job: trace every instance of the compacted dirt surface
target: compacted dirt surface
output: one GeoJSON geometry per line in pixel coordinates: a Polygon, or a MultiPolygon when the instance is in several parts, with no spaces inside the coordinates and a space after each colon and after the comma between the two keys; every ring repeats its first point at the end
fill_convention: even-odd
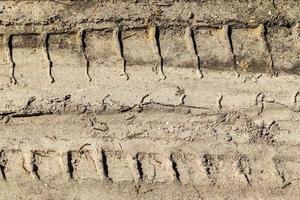
{"type": "Polygon", "coordinates": [[[293,0],[131,0],[43,0],[0,1],[0,187],[0,199],[16,200],[23,199],[41,200],[152,199],[287,199],[291,200],[300,198],[300,25],[300,2],[293,0]]]}

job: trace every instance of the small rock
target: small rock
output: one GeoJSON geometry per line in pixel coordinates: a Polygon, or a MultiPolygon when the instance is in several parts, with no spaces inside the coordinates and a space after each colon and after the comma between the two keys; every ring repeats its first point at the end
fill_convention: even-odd
{"type": "Polygon", "coordinates": [[[37,99],[36,98],[35,96],[32,96],[28,99],[27,106],[30,106],[32,102],[33,102],[37,99]]]}
{"type": "Polygon", "coordinates": [[[6,125],[10,120],[10,116],[6,116],[3,118],[3,121],[6,125]]]}
{"type": "Polygon", "coordinates": [[[94,130],[98,130],[104,132],[108,131],[109,129],[106,123],[101,122],[100,124],[95,127],[94,126],[94,130]]]}
{"type": "Polygon", "coordinates": [[[194,17],[194,15],[191,11],[188,16],[189,19],[193,19],[194,17]]]}
{"type": "Polygon", "coordinates": [[[64,101],[70,100],[71,99],[71,95],[67,95],[64,97],[64,101]]]}
{"type": "Polygon", "coordinates": [[[49,110],[52,112],[56,111],[57,108],[56,105],[52,105],[49,110]]]}
{"type": "Polygon", "coordinates": [[[86,112],[87,111],[87,107],[85,105],[79,104],[78,106],[77,104],[77,109],[80,114],[82,114],[86,112]]]}
{"type": "Polygon", "coordinates": [[[232,136],[231,136],[227,134],[225,138],[227,142],[228,140],[228,142],[232,141],[232,136]]]}
{"type": "Polygon", "coordinates": [[[192,132],[191,134],[191,130],[186,130],[184,131],[180,133],[179,133],[178,137],[181,139],[186,140],[190,139],[192,132]]]}
{"type": "Polygon", "coordinates": [[[185,94],[185,90],[177,86],[177,89],[175,93],[176,96],[181,96],[185,94]]]}
{"type": "Polygon", "coordinates": [[[139,113],[143,111],[143,108],[141,106],[137,106],[133,108],[132,111],[134,112],[138,112],[139,113]]]}
{"type": "Polygon", "coordinates": [[[175,127],[174,126],[170,126],[167,130],[168,130],[168,132],[173,134],[174,132],[175,134],[175,127]]]}

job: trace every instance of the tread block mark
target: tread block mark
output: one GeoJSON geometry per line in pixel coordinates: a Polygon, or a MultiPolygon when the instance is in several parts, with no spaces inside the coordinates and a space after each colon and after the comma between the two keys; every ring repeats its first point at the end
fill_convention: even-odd
{"type": "MultiPolygon", "coordinates": [[[[166,162],[165,163],[161,162],[155,158],[153,159],[155,162],[147,162],[148,166],[152,164],[153,169],[152,168],[153,173],[152,177],[155,177],[150,179],[152,181],[159,182],[163,182],[162,179],[155,180],[156,173],[156,169],[157,169],[153,163],[158,162],[160,165],[161,171],[166,181],[175,180],[179,181],[184,184],[188,184],[190,183],[202,185],[219,184],[223,184],[226,182],[239,185],[243,184],[245,185],[250,184],[249,173],[250,175],[250,168],[248,165],[248,159],[244,157],[239,158],[238,160],[234,157],[224,158],[220,155],[213,155],[207,154],[203,155],[202,159],[197,161],[197,157],[192,155],[186,154],[171,154],[170,159],[170,163],[166,162]]],[[[142,163],[144,180],[147,182],[147,178],[145,177],[147,166],[145,166],[144,162],[140,162],[142,163]]],[[[144,154],[144,156],[150,157],[152,156],[148,154],[144,154]]],[[[139,160],[144,159],[140,155],[139,160]]]]}
{"type": "Polygon", "coordinates": [[[111,152],[113,151],[108,151],[106,152],[107,158],[107,163],[109,170],[109,176],[113,182],[124,182],[122,181],[132,182],[135,180],[134,176],[132,173],[131,167],[127,157],[121,152],[117,151],[111,152]]]}
{"type": "Polygon", "coordinates": [[[299,173],[300,165],[300,160],[298,159],[296,159],[290,156],[278,156],[274,158],[273,158],[275,166],[277,170],[278,175],[281,177],[282,183],[283,184],[282,187],[284,187],[297,181],[299,185],[300,177],[300,171],[299,173]]]}
{"type": "Polygon", "coordinates": [[[160,36],[160,29],[156,26],[149,26],[147,32],[148,30],[148,38],[151,44],[152,49],[157,59],[154,70],[155,70],[156,74],[158,74],[160,75],[162,80],[166,79],[166,77],[164,73],[164,60],[161,53],[160,36]]]}
{"type": "Polygon", "coordinates": [[[10,66],[9,62],[10,62],[7,56],[6,50],[5,37],[4,35],[0,35],[0,84],[5,85],[10,84],[10,66]]]}
{"type": "Polygon", "coordinates": [[[243,176],[246,183],[251,186],[251,180],[252,182],[251,175],[251,163],[249,158],[245,155],[239,155],[234,161],[236,166],[235,166],[238,172],[238,174],[243,176]]]}
{"type": "Polygon", "coordinates": [[[78,33],[64,33],[60,34],[50,34],[48,39],[49,49],[49,54],[51,55],[51,59],[53,63],[52,70],[52,75],[55,80],[55,83],[60,82],[59,80],[66,80],[69,84],[73,84],[77,85],[80,83],[85,83],[89,81],[87,73],[87,62],[81,48],[81,43],[83,38],[78,36],[78,33]]]}
{"type": "Polygon", "coordinates": [[[166,182],[170,180],[170,175],[168,170],[166,164],[162,158],[158,154],[150,153],[139,153],[139,157],[138,158],[141,164],[143,171],[143,180],[146,182],[166,182]]]}
{"type": "Polygon", "coordinates": [[[215,155],[215,156],[218,161],[218,173],[216,176],[216,185],[230,185],[243,186],[251,185],[251,179],[250,175],[251,171],[248,158],[244,156],[234,155],[215,155]]]}
{"type": "Polygon", "coordinates": [[[62,157],[55,152],[51,151],[35,151],[34,153],[33,151],[34,157],[34,165],[37,169],[36,173],[39,179],[43,181],[54,181],[61,180],[64,175],[64,174],[62,166],[62,157]]]}
{"type": "Polygon", "coordinates": [[[151,38],[149,34],[148,35],[149,30],[147,29],[140,29],[136,30],[125,30],[123,34],[124,54],[125,60],[127,61],[127,65],[151,65],[153,66],[157,65],[158,59],[156,54],[155,53],[154,47],[156,38],[151,38]]]}
{"type": "Polygon", "coordinates": [[[195,64],[197,62],[196,52],[193,52],[193,44],[191,44],[187,41],[185,33],[185,29],[179,29],[181,30],[173,29],[169,29],[167,30],[161,30],[161,38],[160,43],[161,41],[162,56],[164,59],[164,63],[166,67],[192,68],[196,69],[195,64]]]}
{"type": "Polygon", "coordinates": [[[254,158],[253,157],[252,162],[256,164],[251,166],[251,185],[255,187],[259,187],[263,184],[267,184],[275,188],[276,187],[281,187],[282,185],[282,178],[283,177],[279,176],[278,171],[274,162],[274,160],[270,159],[261,159],[264,158],[268,157],[266,156],[261,156],[261,158],[254,158]]]}
{"type": "Polygon", "coordinates": [[[293,74],[300,74],[300,60],[299,56],[300,48],[300,34],[299,23],[297,23],[294,27],[290,28],[284,27],[273,27],[268,29],[268,33],[267,37],[271,47],[271,52],[273,56],[274,64],[274,71],[282,71],[293,74]]]}
{"type": "Polygon", "coordinates": [[[87,58],[90,62],[89,73],[92,79],[96,81],[98,80],[102,80],[104,75],[102,71],[106,71],[101,68],[105,67],[110,68],[116,68],[116,75],[124,74],[125,69],[124,64],[127,64],[124,57],[120,56],[121,52],[118,50],[116,42],[113,33],[115,32],[112,30],[95,30],[86,32],[85,41],[86,46],[85,51],[87,58]]]}
{"type": "Polygon", "coordinates": [[[45,58],[42,41],[42,38],[37,34],[24,34],[20,35],[12,35],[12,52],[13,60],[15,63],[14,75],[19,85],[35,85],[37,84],[48,83],[41,80],[47,80],[47,76],[48,62],[45,58]]]}
{"type": "Polygon", "coordinates": [[[7,181],[16,182],[24,181],[24,182],[33,180],[32,179],[32,172],[30,168],[29,167],[30,163],[27,163],[27,162],[22,152],[18,150],[11,150],[7,151],[4,151],[2,155],[7,161],[6,160],[5,171],[6,179],[7,181]]]}
{"type": "Polygon", "coordinates": [[[83,151],[70,151],[69,154],[68,158],[69,166],[69,170],[70,178],[71,178],[77,181],[77,180],[84,179],[96,179],[96,180],[100,178],[98,173],[97,170],[95,159],[95,155],[90,151],[86,150],[81,150],[83,151]]]}
{"type": "Polygon", "coordinates": [[[228,31],[228,27],[224,27],[222,28],[199,28],[195,30],[195,39],[199,57],[200,57],[200,68],[205,69],[219,69],[217,70],[232,69],[234,66],[234,59],[231,48],[229,35],[228,31]]]}
{"type": "Polygon", "coordinates": [[[206,174],[208,178],[213,185],[215,185],[217,181],[219,170],[219,161],[216,155],[208,154],[209,153],[204,153],[201,157],[200,159],[201,163],[204,168],[206,174]]]}
{"type": "Polygon", "coordinates": [[[173,155],[173,160],[176,161],[177,165],[177,169],[180,175],[180,182],[183,184],[188,184],[192,183],[196,185],[209,185],[211,182],[209,178],[207,177],[205,169],[197,156],[190,154],[186,154],[178,153],[173,155]]]}
{"type": "Polygon", "coordinates": [[[113,39],[113,32],[111,31],[97,30],[93,31],[90,31],[86,32],[86,37],[85,43],[86,41],[86,47],[85,51],[88,57],[88,60],[90,60],[92,66],[93,64],[95,68],[102,66],[109,67],[115,66],[118,62],[119,63],[123,62],[121,58],[118,56],[118,52],[117,51],[114,47],[115,45],[113,39]]]}
{"type": "Polygon", "coordinates": [[[272,65],[272,57],[270,57],[270,53],[268,47],[265,35],[265,31],[263,25],[256,28],[249,28],[233,29],[232,35],[233,49],[236,56],[236,66],[238,72],[264,72],[266,73],[271,71],[272,65]]]}
{"type": "Polygon", "coordinates": [[[198,74],[199,78],[203,78],[203,74],[201,70],[200,59],[199,54],[198,56],[198,51],[196,43],[195,38],[194,30],[190,27],[186,27],[185,35],[186,45],[189,51],[193,58],[194,62],[194,67],[196,70],[197,76],[198,74]]]}

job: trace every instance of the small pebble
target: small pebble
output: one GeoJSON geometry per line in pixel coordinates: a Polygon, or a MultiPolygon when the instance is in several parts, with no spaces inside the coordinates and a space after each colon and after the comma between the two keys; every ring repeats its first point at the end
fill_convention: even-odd
{"type": "Polygon", "coordinates": [[[101,123],[94,127],[94,130],[98,130],[104,132],[108,131],[109,129],[106,123],[101,122],[101,123]]]}
{"type": "Polygon", "coordinates": [[[6,116],[3,118],[3,121],[6,125],[10,120],[10,116],[6,116]]]}
{"type": "Polygon", "coordinates": [[[189,19],[193,19],[194,18],[194,14],[192,12],[190,13],[189,13],[188,17],[189,19]]]}
{"type": "Polygon", "coordinates": [[[87,111],[87,107],[85,105],[79,104],[78,106],[77,104],[77,109],[80,114],[82,114],[86,112],[87,111]]]}
{"type": "Polygon", "coordinates": [[[229,142],[232,141],[232,137],[230,135],[226,135],[225,139],[229,142]]]}

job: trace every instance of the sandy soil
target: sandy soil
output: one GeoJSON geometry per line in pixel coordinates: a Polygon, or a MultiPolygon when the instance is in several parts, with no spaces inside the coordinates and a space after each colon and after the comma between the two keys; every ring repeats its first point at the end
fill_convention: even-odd
{"type": "Polygon", "coordinates": [[[62,199],[66,200],[117,199],[297,199],[300,195],[300,138],[299,134],[300,86],[298,69],[299,63],[299,3],[294,1],[188,1],[107,1],[33,1],[0,1],[0,112],[0,199],[62,199]]]}

